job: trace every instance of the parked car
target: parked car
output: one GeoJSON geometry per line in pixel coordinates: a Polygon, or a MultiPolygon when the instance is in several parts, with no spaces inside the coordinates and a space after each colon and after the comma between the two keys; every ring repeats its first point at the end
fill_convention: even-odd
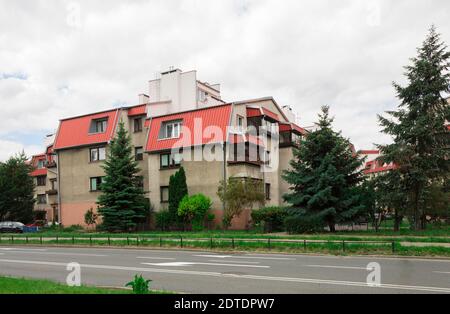
{"type": "Polygon", "coordinates": [[[0,222],[0,233],[23,233],[24,226],[25,225],[19,222],[0,222]]]}

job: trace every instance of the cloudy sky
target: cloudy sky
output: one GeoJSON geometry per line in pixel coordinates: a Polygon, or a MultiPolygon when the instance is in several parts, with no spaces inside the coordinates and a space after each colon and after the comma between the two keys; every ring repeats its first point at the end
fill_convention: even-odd
{"type": "Polygon", "coordinates": [[[312,124],[321,105],[329,104],[335,117],[335,126],[354,142],[357,149],[372,148],[373,144],[390,140],[379,133],[376,114],[395,107],[397,103],[391,81],[403,82],[403,67],[416,52],[416,47],[421,44],[431,24],[436,25],[444,41],[450,43],[450,6],[447,0],[338,0],[284,1],[258,0],[172,0],[94,1],[32,0],[24,1],[0,0],[0,161],[23,149],[29,154],[40,153],[44,136],[56,129],[60,118],[125,105],[137,104],[137,94],[148,91],[147,82],[159,72],[173,66],[186,70],[196,69],[201,80],[222,84],[222,96],[227,102],[272,95],[281,105],[291,105],[298,114],[298,123],[305,127],[312,124]]]}

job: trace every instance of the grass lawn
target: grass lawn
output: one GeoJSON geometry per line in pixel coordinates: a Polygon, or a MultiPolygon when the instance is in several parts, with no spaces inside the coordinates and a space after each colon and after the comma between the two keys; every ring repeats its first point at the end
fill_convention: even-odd
{"type": "Polygon", "coordinates": [[[66,285],[46,280],[29,279],[5,277],[0,277],[0,294],[131,294],[133,291],[126,289],[109,289],[86,286],[76,287],[70,287],[66,285]]]}

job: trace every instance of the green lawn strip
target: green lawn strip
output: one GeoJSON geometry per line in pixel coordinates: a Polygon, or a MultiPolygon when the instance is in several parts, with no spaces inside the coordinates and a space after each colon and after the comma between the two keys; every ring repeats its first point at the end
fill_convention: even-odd
{"type": "MultiPolygon", "coordinates": [[[[132,294],[131,289],[93,287],[93,286],[70,287],[66,285],[59,283],[47,280],[16,278],[0,276],[0,294],[132,294]]],[[[151,290],[149,294],[170,294],[175,292],[151,290]]]]}
{"type": "MultiPolygon", "coordinates": [[[[74,242],[64,239],[45,241],[43,245],[63,245],[102,246],[168,248],[186,248],[229,251],[250,251],[273,252],[310,253],[321,253],[338,255],[347,254],[377,254],[411,256],[435,256],[450,257],[450,248],[446,247],[438,247],[426,246],[422,247],[402,245],[398,242],[394,240],[394,252],[392,246],[392,242],[388,241],[367,242],[355,241],[327,241],[315,242],[310,240],[293,242],[285,241],[279,241],[272,239],[257,239],[205,238],[200,240],[189,238],[155,238],[141,238],[137,243],[136,238],[127,240],[113,240],[109,241],[101,239],[91,239],[76,238],[74,242]]],[[[18,240],[16,239],[14,244],[39,244],[39,241],[30,239],[27,243],[24,239],[18,240]]]]}

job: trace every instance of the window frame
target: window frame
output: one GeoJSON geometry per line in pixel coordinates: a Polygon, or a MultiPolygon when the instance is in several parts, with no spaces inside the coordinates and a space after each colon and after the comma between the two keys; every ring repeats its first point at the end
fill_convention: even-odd
{"type": "Polygon", "coordinates": [[[102,177],[91,177],[89,178],[89,182],[90,192],[100,192],[101,190],[100,186],[104,183],[104,176],[100,176],[102,177]],[[96,184],[96,188],[94,191],[92,184],[92,183],[95,178],[97,180],[96,184]],[[100,180],[100,185],[98,182],[99,178],[100,180]]]}
{"type": "Polygon", "coordinates": [[[160,156],[160,170],[171,169],[178,168],[182,165],[181,164],[183,158],[182,153],[179,153],[173,154],[169,152],[165,153],[161,153],[160,156]],[[168,165],[166,166],[163,165],[163,156],[167,156],[168,161],[168,165]],[[178,163],[176,163],[175,155],[179,155],[180,157],[180,159],[178,163]]]}
{"type": "Polygon", "coordinates": [[[47,180],[47,176],[45,175],[40,175],[42,176],[37,176],[36,179],[36,186],[39,187],[46,186],[47,180]],[[42,180],[44,181],[41,181],[42,180]]]}
{"type": "Polygon", "coordinates": [[[161,127],[159,138],[159,140],[163,140],[174,139],[180,138],[181,134],[182,122],[182,120],[176,120],[172,121],[166,121],[162,122],[161,127]],[[168,136],[169,132],[169,127],[171,128],[170,131],[170,136],[168,136]]]}
{"type": "Polygon", "coordinates": [[[92,119],[91,121],[91,125],[89,130],[89,134],[99,134],[106,133],[108,128],[108,117],[102,117],[104,118],[92,119]],[[99,126],[101,126],[100,128],[99,130],[99,126]]]}
{"type": "Polygon", "coordinates": [[[99,146],[97,147],[93,147],[89,149],[89,162],[92,163],[101,162],[106,160],[106,147],[104,146],[99,146]],[[93,160],[92,156],[92,152],[95,151],[97,151],[97,159],[95,160],[93,160]],[[104,159],[101,159],[101,157],[100,150],[104,150],[104,159]]]}
{"type": "Polygon", "coordinates": [[[268,201],[272,200],[271,199],[271,184],[269,183],[265,183],[265,199],[268,201]]]}
{"type": "Polygon", "coordinates": [[[139,118],[134,118],[133,121],[133,127],[134,133],[139,133],[143,131],[143,118],[141,117],[139,118]]]}
{"type": "Polygon", "coordinates": [[[160,203],[165,204],[169,202],[169,186],[160,186],[160,203]],[[164,200],[163,198],[163,194],[164,196],[163,192],[166,188],[167,190],[167,200],[164,200]]]}
{"type": "Polygon", "coordinates": [[[40,205],[46,205],[47,203],[47,198],[46,194],[37,194],[36,201],[37,204],[40,205]],[[42,201],[43,200],[45,201],[42,201]]]}
{"type": "Polygon", "coordinates": [[[137,146],[139,147],[135,147],[134,151],[135,161],[143,161],[144,159],[144,148],[141,146],[137,146]],[[136,152],[139,150],[143,150],[142,151],[141,153],[136,152]]]}

